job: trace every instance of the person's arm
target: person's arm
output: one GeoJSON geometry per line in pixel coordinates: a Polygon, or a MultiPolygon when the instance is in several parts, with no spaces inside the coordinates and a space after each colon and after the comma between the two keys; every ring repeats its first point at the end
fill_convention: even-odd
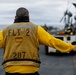
{"type": "Polygon", "coordinates": [[[0,32],[0,48],[2,48],[3,42],[3,35],[1,30],[0,32]]]}
{"type": "Polygon", "coordinates": [[[40,43],[41,44],[49,46],[55,48],[60,51],[63,52],[70,52],[72,50],[76,50],[75,45],[74,47],[71,43],[67,43],[61,40],[56,38],[44,30],[42,27],[38,26],[38,39],[40,43]]]}

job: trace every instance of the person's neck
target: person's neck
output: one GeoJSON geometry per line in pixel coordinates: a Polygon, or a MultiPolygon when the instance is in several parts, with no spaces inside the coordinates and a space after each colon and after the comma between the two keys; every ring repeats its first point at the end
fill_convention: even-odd
{"type": "Polygon", "coordinates": [[[14,23],[25,22],[29,22],[29,18],[26,16],[21,16],[17,18],[14,20],[14,23]]]}

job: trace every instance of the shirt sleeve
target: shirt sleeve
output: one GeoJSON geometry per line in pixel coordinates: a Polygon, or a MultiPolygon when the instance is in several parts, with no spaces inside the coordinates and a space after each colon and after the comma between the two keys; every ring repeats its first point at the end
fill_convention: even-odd
{"type": "Polygon", "coordinates": [[[0,32],[0,49],[2,47],[3,43],[3,35],[1,30],[0,32]]]}
{"type": "Polygon", "coordinates": [[[58,50],[62,52],[69,52],[74,49],[74,47],[71,43],[67,43],[61,40],[56,38],[52,35],[47,32],[40,26],[38,26],[38,39],[40,44],[49,46],[53,48],[57,48],[55,49],[58,50]]]}

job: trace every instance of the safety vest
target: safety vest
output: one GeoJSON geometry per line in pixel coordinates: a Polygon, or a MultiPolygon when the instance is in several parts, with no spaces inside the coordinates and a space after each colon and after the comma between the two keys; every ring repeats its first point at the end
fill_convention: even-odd
{"type": "Polygon", "coordinates": [[[31,23],[31,22],[28,22],[24,23],[15,23],[11,25],[4,29],[3,30],[3,35],[4,43],[3,41],[4,55],[4,62],[3,63],[4,67],[7,67],[13,65],[20,65],[25,66],[23,65],[35,66],[39,67],[40,66],[40,62],[39,53],[38,54],[39,50],[38,52],[39,48],[39,43],[37,38],[37,34],[38,26],[31,23]]]}

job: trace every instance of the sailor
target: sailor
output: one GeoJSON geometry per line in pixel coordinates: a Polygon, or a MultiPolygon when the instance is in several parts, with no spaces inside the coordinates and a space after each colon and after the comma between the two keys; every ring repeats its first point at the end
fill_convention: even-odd
{"type": "Polygon", "coordinates": [[[29,12],[26,8],[22,7],[18,8],[20,9],[17,9],[15,18],[14,23],[3,29],[0,33],[0,48],[4,48],[4,59],[3,57],[4,61],[3,64],[5,72],[6,75],[39,75],[38,71],[40,67],[40,62],[41,64],[39,56],[39,45],[45,45],[55,48],[60,51],[63,52],[70,52],[71,50],[76,51],[76,45],[73,45],[69,43],[67,43],[61,40],[54,37],[43,29],[42,27],[35,24],[31,22],[30,21],[29,16],[29,12]]]}

